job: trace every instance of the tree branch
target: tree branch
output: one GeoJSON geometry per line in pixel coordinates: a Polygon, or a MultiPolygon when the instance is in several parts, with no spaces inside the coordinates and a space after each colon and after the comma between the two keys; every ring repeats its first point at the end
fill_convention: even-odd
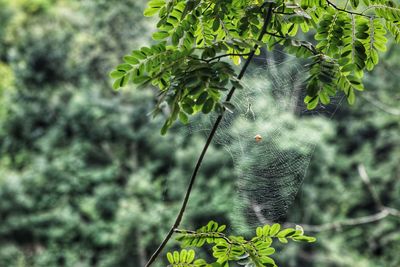
{"type": "Polygon", "coordinates": [[[207,60],[206,61],[208,62],[219,59],[224,57],[231,56],[248,56],[252,53],[236,54],[238,53],[229,53],[231,54],[227,54],[219,55],[215,57],[211,58],[207,60]]]}
{"type": "Polygon", "coordinates": [[[382,103],[377,97],[375,98],[367,96],[369,95],[363,94],[360,96],[376,107],[384,112],[388,113],[388,114],[396,116],[400,116],[400,109],[398,109],[388,106],[384,103],[382,103]]]}
{"type": "MultiPolygon", "coordinates": [[[[202,151],[198,159],[193,172],[187,189],[179,212],[173,225],[162,242],[157,249],[153,254],[145,266],[146,267],[150,266],[154,262],[168,242],[172,236],[175,230],[180,224],[184,213],[195,181],[199,170],[209,146],[223,118],[223,114],[218,116],[204,146],[202,151]]],[[[272,17],[273,4],[269,3],[268,6],[268,10],[265,12],[264,23],[258,39],[258,41],[262,41],[263,36],[266,34],[268,24],[269,24],[272,17]]],[[[237,77],[238,80],[242,79],[246,71],[258,48],[258,44],[255,44],[254,48],[248,57],[240,72],[237,77]]],[[[225,101],[229,102],[234,94],[236,88],[232,87],[227,96],[225,101]]]]}
{"type": "Polygon", "coordinates": [[[400,217],[400,211],[396,209],[384,206],[376,191],[373,187],[365,167],[363,164],[359,164],[357,168],[360,177],[367,189],[371,195],[375,203],[380,211],[374,214],[356,218],[352,218],[337,222],[330,223],[319,225],[303,225],[304,229],[311,232],[319,232],[331,230],[339,230],[346,226],[354,226],[366,224],[376,222],[384,219],[389,216],[400,217]]]}
{"type": "Polygon", "coordinates": [[[333,230],[336,231],[340,231],[343,227],[350,226],[354,226],[372,223],[373,222],[379,221],[385,218],[390,215],[392,215],[387,211],[389,210],[384,209],[374,214],[361,217],[353,218],[346,219],[346,220],[329,223],[318,225],[307,225],[301,224],[305,231],[314,232],[321,232],[333,230]]]}
{"type": "Polygon", "coordinates": [[[288,13],[290,12],[277,11],[273,11],[274,14],[285,15],[296,15],[296,13],[292,12],[288,13]]]}
{"type": "Polygon", "coordinates": [[[238,56],[245,57],[243,56],[248,56],[252,53],[242,53],[244,54],[236,53],[229,53],[227,54],[223,54],[216,56],[212,58],[206,59],[199,58],[197,57],[189,56],[191,59],[198,60],[208,63],[215,60],[220,59],[224,57],[233,56],[238,56]]]}

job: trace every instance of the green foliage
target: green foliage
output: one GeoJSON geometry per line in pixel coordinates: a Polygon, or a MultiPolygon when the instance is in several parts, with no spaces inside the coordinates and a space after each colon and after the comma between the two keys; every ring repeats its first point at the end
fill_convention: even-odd
{"type": "MultiPolygon", "coordinates": [[[[148,41],[149,21],[143,22],[141,13],[143,0],[51,1],[51,7],[15,10],[21,1],[1,0],[0,5],[0,49],[3,96],[0,109],[5,111],[0,119],[0,266],[21,267],[63,266],[102,267],[141,267],[169,229],[169,225],[160,222],[172,221],[186,184],[181,177],[188,177],[203,142],[203,134],[183,135],[173,129],[168,137],[160,138],[158,131],[163,118],[152,120],[143,115],[151,112],[154,101],[150,90],[110,92],[106,74],[133,46],[137,47],[148,41]],[[51,62],[51,68],[39,68],[35,62],[51,62]]],[[[312,225],[335,222],[373,213],[376,207],[357,173],[357,164],[364,163],[373,184],[387,206],[400,207],[400,186],[398,177],[400,157],[400,127],[397,113],[399,97],[399,49],[388,44],[388,53],[380,56],[381,63],[363,77],[367,89],[351,109],[340,108],[332,121],[314,116],[286,128],[287,140],[295,140],[312,123],[325,128],[319,134],[315,155],[298,198],[289,213],[287,220],[312,225]]],[[[272,255],[276,263],[286,267],[377,266],[400,266],[399,219],[388,218],[371,224],[318,233],[318,242],[309,247],[290,242],[280,251],[272,255]]],[[[211,216],[235,228],[251,229],[237,213],[232,213],[235,175],[231,160],[220,146],[212,145],[192,196],[186,218],[185,225],[205,225],[211,216]]],[[[264,120],[274,118],[273,125],[280,127],[286,114],[271,110],[272,95],[257,99],[264,120]]],[[[292,44],[293,54],[299,49],[311,56],[310,38],[305,41],[292,36],[284,41],[292,44]]],[[[213,262],[212,252],[207,254],[196,250],[196,257],[213,262]]],[[[229,131],[243,131],[243,124],[237,123],[229,131]]],[[[248,83],[261,87],[258,75],[248,83]]],[[[156,267],[169,265],[166,259],[156,263],[156,267]]],[[[282,54],[278,52],[268,55],[272,61],[282,54]]],[[[294,122],[299,113],[294,112],[287,123],[294,122]]],[[[302,154],[300,149],[293,147],[293,153],[302,154]]],[[[27,5],[45,1],[25,1],[27,5]]],[[[253,125],[247,125],[245,131],[250,131],[253,125]]],[[[312,0],[313,5],[320,6],[317,0],[312,0]]],[[[172,243],[167,250],[176,249],[172,243]]],[[[359,9],[365,3],[360,0],[359,9]]]]}
{"type": "Polygon", "coordinates": [[[180,267],[184,266],[189,267],[206,267],[210,266],[203,259],[199,259],[195,260],[195,251],[193,250],[186,250],[184,249],[179,252],[177,251],[172,252],[174,253],[168,252],[167,255],[168,262],[171,264],[167,266],[174,267],[180,267]]]}
{"type": "MultiPolygon", "coordinates": [[[[125,64],[120,65],[110,74],[115,80],[114,85],[115,89],[125,86],[131,81],[136,84],[145,84],[150,83],[160,89],[160,97],[155,109],[155,114],[159,113],[165,105],[169,107],[168,117],[162,129],[163,135],[179,117],[183,123],[187,123],[189,116],[201,111],[206,114],[214,110],[219,113],[224,112],[221,90],[225,90],[228,80],[233,80],[235,75],[228,63],[224,63],[223,69],[218,68],[222,58],[229,56],[237,66],[255,46],[255,52],[259,53],[259,47],[267,47],[271,49],[277,44],[282,44],[289,53],[312,60],[305,101],[309,109],[315,109],[321,101],[325,106],[338,91],[344,92],[350,104],[354,104],[356,96],[355,91],[363,91],[362,78],[365,70],[371,71],[379,60],[379,53],[386,50],[386,28],[398,41],[399,37],[398,25],[400,10],[393,1],[362,1],[354,0],[344,7],[339,7],[327,0],[273,1],[240,0],[215,2],[206,0],[175,1],[151,0],[144,12],[145,17],[158,15],[157,31],[153,35],[153,39],[160,42],[150,48],[146,47],[132,52],[129,56],[124,57],[125,64]],[[315,29],[316,45],[300,39],[300,30],[305,33],[315,29]],[[260,36],[267,9],[272,9],[273,14],[265,36],[260,36]],[[315,60],[315,58],[329,58],[329,63],[325,60],[315,60]],[[255,41],[260,37],[261,42],[255,41]]],[[[236,87],[236,83],[232,83],[232,88],[236,87]]]]}
{"type": "MultiPolygon", "coordinates": [[[[7,8],[16,12],[1,28],[7,38],[1,38],[0,45],[6,51],[0,54],[0,215],[0,266],[137,266],[141,265],[140,250],[150,250],[154,240],[159,240],[164,227],[141,239],[141,233],[145,230],[138,217],[150,221],[164,206],[147,213],[146,204],[156,202],[161,203],[163,190],[157,187],[164,178],[158,175],[167,166],[162,163],[174,146],[149,146],[159,137],[155,125],[139,131],[140,126],[148,121],[140,115],[151,111],[143,103],[151,103],[151,97],[144,93],[133,96],[129,93],[120,96],[111,92],[104,78],[111,67],[126,50],[119,50],[128,44],[139,42],[143,35],[138,36],[130,23],[125,23],[128,19],[140,23],[141,14],[130,10],[138,1],[86,1],[85,5],[72,1],[51,4],[51,9],[31,14],[18,6],[19,1],[4,1],[7,8]],[[112,40],[119,40],[118,34],[105,34],[114,27],[132,33],[116,46],[112,40]],[[147,147],[146,158],[155,160],[134,162],[141,157],[136,147],[147,147]],[[138,201],[144,193],[147,199],[142,205],[138,201]],[[143,167],[140,177],[132,174],[138,172],[143,167]],[[151,187],[152,191],[137,190],[151,187]]],[[[168,168],[177,165],[169,158],[168,168]]],[[[177,147],[178,138],[170,142],[177,147]]],[[[145,225],[150,228],[154,227],[154,222],[145,225]]],[[[40,1],[23,1],[27,4],[40,1]]],[[[170,203],[176,200],[171,197],[170,203]]]]}
{"type": "MultiPolygon", "coordinates": [[[[15,1],[3,1],[6,7],[0,9],[0,16],[8,9],[14,11],[6,21],[0,28],[5,37],[0,39],[1,53],[0,75],[1,79],[0,136],[0,266],[77,266],[88,267],[141,266],[167,230],[167,226],[154,219],[171,220],[184,186],[180,179],[189,175],[186,165],[195,159],[201,136],[182,138],[179,134],[160,141],[158,126],[162,121],[157,119],[151,122],[144,114],[151,112],[152,96],[147,92],[111,92],[107,73],[132,44],[144,43],[146,24],[142,22],[140,1],[99,0],[95,1],[62,1],[52,4],[49,10],[33,14],[20,10],[15,1]],[[169,183],[174,183],[174,189],[166,190],[169,183]]],[[[194,195],[193,202],[201,201],[202,197],[210,198],[217,188],[227,190],[219,196],[225,198],[232,193],[230,186],[232,171],[219,169],[214,163],[206,175],[219,182],[211,186],[200,180],[197,186],[208,189],[210,194],[194,195]]],[[[194,222],[206,214],[226,219],[228,207],[215,202],[186,218],[194,222]]],[[[221,151],[214,151],[219,163],[223,157],[221,151]]]]}
{"type": "Polygon", "coordinates": [[[307,105],[307,109],[313,109],[317,106],[319,101],[327,105],[330,101],[330,96],[336,95],[336,89],[333,85],[333,81],[334,81],[338,71],[337,63],[332,59],[323,55],[319,55],[315,57],[313,62],[310,66],[310,75],[308,84],[307,89],[307,95],[304,101],[307,105]]]}
{"type": "Polygon", "coordinates": [[[11,91],[12,87],[13,88],[15,80],[14,74],[12,70],[9,66],[5,64],[0,61],[0,75],[2,78],[2,80],[0,82],[0,103],[2,98],[6,93],[7,91],[11,91]]]}
{"type": "Polygon", "coordinates": [[[296,229],[292,228],[281,229],[280,224],[267,225],[257,228],[255,236],[248,240],[241,236],[227,236],[224,232],[226,225],[220,225],[212,220],[208,224],[195,231],[180,230],[176,229],[175,231],[178,235],[177,239],[183,247],[202,247],[206,244],[212,244],[213,258],[217,261],[212,264],[206,264],[205,260],[199,259],[190,265],[194,258],[194,250],[187,252],[184,248],[181,252],[167,253],[168,261],[174,266],[229,266],[230,263],[235,262],[242,265],[258,267],[271,266],[277,266],[275,262],[270,256],[275,253],[275,249],[271,246],[273,243],[273,239],[277,239],[282,243],[286,243],[290,240],[302,242],[315,242],[316,238],[304,235],[304,231],[300,226],[296,226],[296,229]]]}
{"type": "MultiPolygon", "coordinates": [[[[116,78],[114,84],[114,88],[118,88],[126,84],[130,78],[136,84],[145,85],[150,82],[161,89],[158,104],[154,113],[155,115],[161,110],[160,105],[166,101],[172,109],[170,117],[164,125],[162,132],[165,133],[175,120],[179,117],[182,122],[186,123],[188,115],[194,114],[200,111],[207,114],[213,110],[222,111],[222,106],[230,105],[225,103],[218,103],[221,96],[221,91],[227,91],[226,85],[230,84],[240,88],[238,81],[233,78],[234,70],[228,63],[219,61],[207,62],[201,62],[196,55],[186,61],[187,57],[192,54],[193,50],[179,50],[167,49],[165,43],[163,42],[159,44],[151,47],[143,47],[140,51],[136,50],[132,52],[130,56],[124,56],[125,64],[119,65],[115,71],[111,72],[111,77],[116,78]],[[174,69],[174,82],[171,84],[168,72],[168,68],[165,68],[165,64],[174,69]]],[[[212,48],[204,51],[202,58],[207,58],[210,53],[215,54],[218,48],[212,48]]]]}
{"type": "Polygon", "coordinates": [[[393,36],[394,37],[396,42],[399,43],[400,43],[400,22],[396,22],[388,21],[386,22],[386,26],[388,30],[393,36]]]}

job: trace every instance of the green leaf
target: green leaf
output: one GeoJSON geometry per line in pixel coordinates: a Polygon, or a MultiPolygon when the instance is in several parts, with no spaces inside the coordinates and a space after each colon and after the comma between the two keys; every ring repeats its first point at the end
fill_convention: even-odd
{"type": "Polygon", "coordinates": [[[140,61],[138,59],[133,56],[124,56],[123,60],[127,63],[130,64],[135,65],[140,63],[140,61]]]}
{"type": "Polygon", "coordinates": [[[167,120],[166,120],[162,128],[161,129],[160,133],[162,134],[160,135],[165,135],[170,127],[171,123],[169,119],[167,120]]]}
{"type": "Polygon", "coordinates": [[[183,124],[187,124],[189,123],[189,119],[187,115],[183,112],[180,112],[179,115],[179,119],[183,124]]]}
{"type": "Polygon", "coordinates": [[[186,103],[184,103],[182,104],[182,108],[186,113],[191,114],[195,113],[194,112],[193,107],[190,105],[186,103]]]}
{"type": "Polygon", "coordinates": [[[263,235],[265,236],[269,235],[270,227],[270,225],[265,225],[263,228],[263,235]]]}
{"type": "Polygon", "coordinates": [[[180,263],[180,255],[178,251],[174,251],[173,254],[173,258],[175,263],[180,263]]]}
{"type": "Polygon", "coordinates": [[[320,92],[319,97],[322,104],[326,105],[330,103],[330,98],[328,94],[324,91],[324,90],[320,92]]]}
{"type": "Polygon", "coordinates": [[[314,237],[303,236],[299,236],[299,237],[292,238],[296,241],[307,242],[311,243],[316,241],[316,238],[314,237]]]}
{"type": "Polygon", "coordinates": [[[159,9],[153,8],[148,8],[146,9],[145,9],[143,14],[145,15],[143,16],[149,17],[153,16],[158,13],[159,9]]]}
{"type": "Polygon", "coordinates": [[[121,64],[117,66],[116,69],[116,70],[120,71],[124,71],[127,72],[133,69],[133,67],[129,64],[121,64]]]}
{"type": "Polygon", "coordinates": [[[280,224],[273,224],[270,229],[269,232],[269,233],[271,236],[275,236],[279,231],[281,227],[280,224]]]}
{"type": "Polygon", "coordinates": [[[400,44],[400,22],[395,22],[387,21],[386,23],[386,27],[388,30],[393,36],[394,37],[396,42],[400,44]]]}
{"type": "Polygon", "coordinates": [[[307,101],[307,108],[308,110],[312,110],[316,108],[319,102],[319,96],[316,96],[312,98],[311,99],[308,103],[307,101]]]}
{"type": "Polygon", "coordinates": [[[144,53],[140,51],[135,50],[133,51],[132,51],[131,55],[135,58],[141,60],[145,59],[147,58],[145,54],[144,53]]]}
{"type": "Polygon", "coordinates": [[[151,81],[151,77],[147,76],[138,76],[140,77],[136,77],[132,79],[133,83],[136,84],[141,85],[146,83],[150,81],[151,81]]]}
{"type": "Polygon", "coordinates": [[[393,7],[382,5],[372,7],[374,8],[377,15],[387,20],[388,21],[399,21],[400,19],[400,9],[393,7]]]}
{"type": "Polygon", "coordinates": [[[257,227],[256,230],[256,234],[259,238],[260,237],[263,235],[262,227],[257,227]]]}
{"type": "Polygon", "coordinates": [[[122,77],[115,80],[113,84],[113,87],[115,90],[120,88],[126,86],[127,82],[128,84],[128,80],[127,76],[122,76],[122,77]]]}
{"type": "Polygon", "coordinates": [[[214,100],[212,98],[208,98],[204,104],[202,108],[202,112],[205,114],[207,114],[211,112],[214,106],[214,100]]]}
{"type": "Polygon", "coordinates": [[[193,262],[193,261],[195,257],[195,251],[193,250],[189,250],[187,255],[186,262],[186,263],[190,263],[193,262]]]}
{"type": "Polygon", "coordinates": [[[186,257],[186,262],[188,263],[192,263],[194,261],[195,253],[193,249],[192,249],[188,251],[188,253],[186,257]]]}
{"type": "Polygon", "coordinates": [[[285,229],[281,231],[277,234],[277,237],[289,237],[295,234],[296,232],[296,230],[292,228],[287,228],[289,229],[285,229]]]}
{"type": "Polygon", "coordinates": [[[203,105],[207,99],[209,95],[207,91],[206,91],[202,93],[201,93],[199,97],[198,97],[196,101],[196,105],[203,105]]]}
{"type": "Polygon", "coordinates": [[[110,77],[115,79],[120,78],[125,75],[126,75],[126,72],[125,71],[115,70],[116,71],[112,71],[110,74],[110,77]]]}
{"type": "Polygon", "coordinates": [[[152,0],[148,2],[148,6],[145,10],[144,12],[144,16],[148,17],[153,16],[158,13],[161,8],[166,4],[165,0],[152,0]]]}
{"type": "Polygon", "coordinates": [[[280,242],[285,244],[289,242],[288,241],[286,238],[278,238],[278,239],[280,242]]]}
{"type": "Polygon", "coordinates": [[[186,263],[187,256],[188,254],[187,250],[183,249],[182,251],[181,249],[180,256],[180,261],[178,262],[185,263],[186,263]]]}
{"type": "Polygon", "coordinates": [[[226,225],[222,225],[218,227],[217,232],[222,232],[226,229],[226,225]]]}
{"type": "Polygon", "coordinates": [[[152,36],[153,39],[156,40],[161,40],[166,38],[169,37],[169,33],[165,31],[158,31],[160,32],[155,32],[152,36]]]}
{"type": "Polygon", "coordinates": [[[171,252],[168,252],[167,254],[167,258],[169,262],[169,263],[174,264],[174,258],[171,252]]]}
{"type": "Polygon", "coordinates": [[[355,94],[353,88],[350,88],[347,95],[347,99],[349,104],[352,105],[355,103],[355,94]]]}
{"type": "Polygon", "coordinates": [[[354,9],[356,9],[357,8],[359,4],[359,0],[351,0],[351,4],[354,9]]]}

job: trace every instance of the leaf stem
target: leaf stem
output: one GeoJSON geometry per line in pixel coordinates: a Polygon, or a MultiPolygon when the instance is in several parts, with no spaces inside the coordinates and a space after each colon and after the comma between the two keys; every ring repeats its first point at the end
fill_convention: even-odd
{"type": "Polygon", "coordinates": [[[228,244],[235,244],[240,245],[240,243],[230,240],[226,235],[222,233],[216,232],[199,233],[195,231],[179,229],[174,229],[174,233],[176,233],[186,235],[191,235],[201,237],[208,237],[216,239],[216,238],[220,239],[224,239],[228,244]]]}
{"type": "MultiPolygon", "coordinates": [[[[179,212],[173,225],[162,242],[157,249],[152,255],[147,263],[144,267],[149,267],[157,258],[172,236],[175,229],[179,227],[188,203],[189,198],[194,184],[199,170],[202,163],[205,155],[223,118],[223,113],[217,118],[204,146],[202,151],[198,159],[194,169],[188,186],[183,200],[181,208],[179,212]]],[[[273,4],[269,3],[268,9],[265,13],[264,22],[262,29],[258,38],[258,41],[262,41],[263,36],[267,33],[267,27],[271,20],[272,16],[273,4]]],[[[248,56],[246,61],[236,79],[242,79],[259,46],[255,43],[253,50],[248,56]]],[[[226,102],[230,101],[234,93],[236,88],[232,87],[226,98],[226,102]]]]}

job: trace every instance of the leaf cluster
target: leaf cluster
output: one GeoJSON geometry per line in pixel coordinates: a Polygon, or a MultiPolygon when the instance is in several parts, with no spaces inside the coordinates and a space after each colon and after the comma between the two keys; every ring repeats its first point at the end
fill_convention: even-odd
{"type": "Polygon", "coordinates": [[[235,262],[240,265],[251,267],[277,266],[274,260],[270,256],[276,252],[272,246],[274,238],[282,243],[288,243],[288,240],[299,242],[315,242],[316,238],[305,235],[303,229],[299,226],[292,228],[281,229],[280,224],[267,225],[257,228],[254,238],[246,239],[242,236],[227,236],[224,232],[226,225],[221,225],[211,220],[207,225],[202,227],[195,231],[181,230],[176,229],[175,231],[178,235],[177,240],[181,242],[182,247],[202,247],[207,244],[212,245],[212,254],[215,259],[215,263],[208,264],[202,259],[194,261],[194,250],[188,252],[184,249],[180,252],[167,253],[168,260],[172,266],[227,266],[235,262]],[[191,254],[189,261],[187,254],[191,254]]]}
{"type": "Polygon", "coordinates": [[[400,10],[397,3],[387,0],[353,0],[345,5],[339,6],[329,0],[275,0],[271,1],[251,0],[223,0],[219,1],[205,0],[176,0],[172,1],[160,0],[150,0],[144,16],[158,16],[157,30],[153,35],[156,45],[135,50],[124,58],[125,63],[118,66],[111,74],[115,89],[125,86],[131,81],[138,85],[152,84],[160,89],[154,115],[162,113],[167,117],[161,132],[166,132],[177,119],[186,124],[190,116],[200,112],[207,114],[214,111],[220,114],[227,109],[222,100],[226,89],[239,87],[233,65],[238,65],[252,53],[259,54],[262,47],[271,49],[278,44],[282,45],[287,52],[311,61],[305,101],[309,109],[316,108],[319,103],[328,104],[331,98],[339,92],[344,92],[350,105],[355,102],[355,92],[364,90],[362,79],[365,71],[372,71],[379,60],[379,52],[384,52],[388,41],[386,33],[391,33],[395,41],[400,42],[400,10]],[[300,37],[309,32],[314,35],[315,42],[310,42],[300,37]],[[265,26],[268,10],[272,11],[272,17],[265,26]],[[232,62],[224,60],[228,57],[232,62]]]}
{"type": "MultiPolygon", "coordinates": [[[[319,14],[323,16],[318,21],[315,38],[317,42],[316,47],[321,58],[325,58],[329,57],[329,60],[313,60],[315,64],[311,64],[310,73],[310,82],[307,87],[307,96],[304,101],[309,109],[315,108],[320,101],[323,104],[328,104],[331,97],[336,95],[337,91],[344,92],[349,104],[354,104],[356,97],[354,92],[365,90],[362,81],[365,71],[372,71],[379,61],[379,52],[385,52],[388,40],[386,36],[388,31],[393,34],[394,39],[399,42],[398,22],[400,9],[391,1],[358,1],[351,1],[351,6],[346,8],[340,8],[328,1],[325,2],[329,5],[321,5],[315,9],[323,11],[319,14]],[[326,68],[330,65],[331,72],[326,68]]],[[[308,4],[303,6],[308,11],[312,12],[313,7],[308,4]]]]}

